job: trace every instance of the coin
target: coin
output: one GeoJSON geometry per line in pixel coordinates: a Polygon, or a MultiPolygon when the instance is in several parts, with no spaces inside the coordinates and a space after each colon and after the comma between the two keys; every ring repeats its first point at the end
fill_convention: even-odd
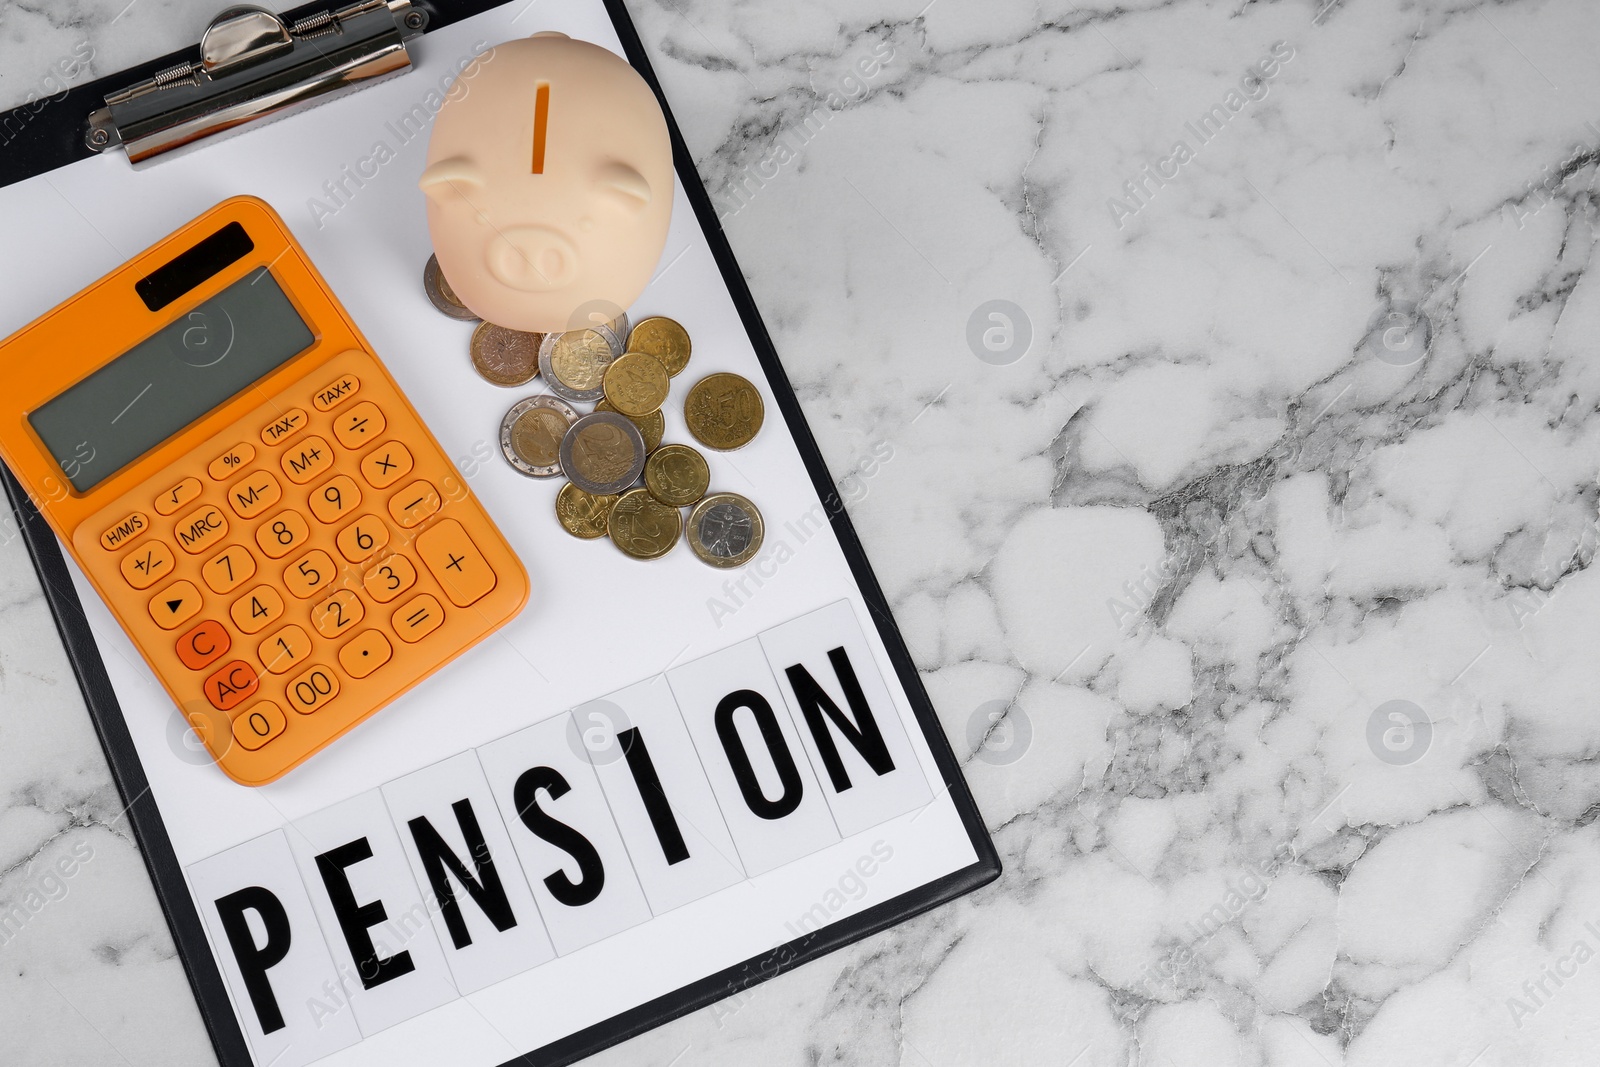
{"type": "Polygon", "coordinates": [[[753,503],[741,495],[732,493],[718,493],[707,497],[691,510],[687,526],[687,539],[692,550],[699,559],[713,566],[725,568],[739,566],[749,561],[760,549],[764,536],[764,524],[760,513],[753,503]]]}
{"type": "Polygon", "coordinates": [[[436,256],[430,255],[425,267],[423,278],[423,287],[428,298],[437,310],[454,319],[469,321],[476,321],[479,317],[462,303],[448,284],[438,264],[436,256]]]}
{"type": "Polygon", "coordinates": [[[639,352],[627,352],[606,369],[603,380],[605,397],[618,413],[631,417],[641,417],[659,409],[668,395],[670,380],[666,370],[655,357],[639,352]]]}
{"type": "Polygon", "coordinates": [[[595,495],[587,492],[568,481],[559,492],[555,504],[556,515],[563,528],[575,537],[587,540],[605,536],[608,528],[608,514],[619,498],[615,495],[595,495]]]}
{"type": "Polygon", "coordinates": [[[709,482],[709,467],[704,457],[690,446],[676,443],[660,447],[648,457],[644,470],[644,481],[647,489],[655,499],[670,506],[681,507],[692,505],[706,494],[709,482]]]}
{"type": "Polygon", "coordinates": [[[627,350],[643,352],[656,357],[666,368],[670,376],[676,376],[687,366],[691,353],[691,341],[685,329],[677,322],[667,317],[656,316],[641,320],[634,328],[627,340],[627,350]]]}
{"type": "Polygon", "coordinates": [[[764,405],[760,394],[748,380],[739,375],[725,372],[710,375],[696,384],[686,397],[684,411],[689,430],[696,439],[708,447],[722,451],[736,450],[749,443],[760,430],[764,419],[764,405]]]}
{"type": "Polygon", "coordinates": [[[625,350],[625,342],[630,333],[631,327],[628,315],[612,302],[597,298],[581,305],[568,317],[569,329],[577,329],[587,326],[596,325],[608,327],[618,340],[619,344],[617,350],[619,354],[625,350]]]}
{"type": "Polygon", "coordinates": [[[603,380],[606,369],[622,352],[620,340],[607,326],[595,326],[545,336],[538,357],[539,367],[550,389],[564,399],[574,402],[591,403],[603,397],[603,380]]]}
{"type": "Polygon", "coordinates": [[[487,322],[482,322],[474,331],[471,339],[470,352],[474,368],[483,378],[497,385],[511,387],[526,384],[540,373],[539,356],[543,335],[512,330],[487,322]]]}
{"type": "Polygon", "coordinates": [[[632,486],[641,474],[646,457],[641,434],[629,420],[616,412],[595,412],[580,418],[570,426],[562,440],[559,452],[561,468],[579,488],[596,495],[620,493],[632,486]]]}
{"type": "MultiPolygon", "coordinates": [[[[665,421],[663,412],[659,408],[647,415],[635,418],[629,417],[631,422],[639,429],[643,438],[646,452],[650,453],[658,448],[664,435],[665,421]]],[[[613,411],[617,410],[606,400],[602,399],[596,403],[594,411],[613,411]]]]}
{"type": "Polygon", "coordinates": [[[513,406],[502,420],[500,435],[501,449],[508,463],[520,472],[531,477],[548,477],[562,473],[560,449],[566,432],[578,419],[577,411],[558,399],[542,394],[523,399],[513,406]]]}
{"type": "Polygon", "coordinates": [[[654,499],[646,489],[638,488],[622,494],[608,516],[608,531],[614,543],[626,554],[634,558],[648,560],[662,557],[674,547],[682,530],[682,518],[679,511],[654,499]]]}

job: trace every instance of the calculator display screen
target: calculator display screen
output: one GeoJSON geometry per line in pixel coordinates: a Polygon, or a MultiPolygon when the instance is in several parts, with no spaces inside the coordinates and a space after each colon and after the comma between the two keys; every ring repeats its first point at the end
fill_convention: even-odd
{"type": "Polygon", "coordinates": [[[75,489],[88,490],[314,344],[314,335],[266,267],[261,267],[183,315],[178,320],[47,402],[27,417],[75,489]]]}

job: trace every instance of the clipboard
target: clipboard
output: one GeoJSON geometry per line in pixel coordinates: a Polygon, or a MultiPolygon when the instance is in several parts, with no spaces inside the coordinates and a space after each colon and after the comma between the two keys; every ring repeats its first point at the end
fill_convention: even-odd
{"type": "MultiPolygon", "coordinates": [[[[4,481],[221,1064],[567,1064],[942,904],[997,878],[1000,863],[743,279],[624,6],[617,0],[515,2],[438,4],[426,9],[426,35],[412,42],[413,71],[335,103],[136,172],[118,152],[96,155],[88,116],[117,85],[173,67],[178,55],[70,93],[30,120],[0,155],[0,217],[19,220],[0,244],[0,281],[13,295],[0,331],[9,333],[227,195],[252,192],[277,207],[530,568],[534,601],[504,632],[275,785],[249,791],[230,782],[184,739],[183,724],[8,470],[4,481]],[[504,410],[525,393],[477,381],[464,358],[468,327],[435,314],[417,284],[429,248],[416,184],[427,134],[412,125],[476,51],[547,28],[616,49],[644,75],[666,111],[679,183],[671,233],[657,274],[630,314],[668,314],[688,327],[696,352],[688,377],[730,369],[754,381],[769,401],[768,427],[745,452],[710,455],[713,486],[739,491],[764,508],[770,549],[743,571],[713,572],[686,553],[652,564],[564,535],[548,507],[557,485],[530,484],[485,448],[504,410]],[[580,710],[603,698],[663,742],[654,760],[666,777],[715,783],[715,743],[693,711],[744,682],[768,692],[798,768],[826,803],[808,831],[785,827],[770,842],[737,821],[717,787],[696,789],[716,802],[684,819],[733,870],[719,888],[671,892],[643,855],[649,812],[627,811],[625,761],[602,762],[572,744],[580,710]],[[591,833],[617,884],[637,883],[628,902],[594,922],[560,913],[539,874],[581,882],[583,865],[538,852],[496,795],[527,766],[562,763],[572,781],[591,771],[591,833]],[[274,1042],[267,1032],[233,937],[242,926],[246,955],[272,943],[259,910],[219,924],[217,902],[272,880],[299,881],[306,895],[284,911],[304,945],[321,939],[335,980],[319,1011],[272,974],[276,997],[341,1037],[274,1042]],[[813,722],[797,711],[794,666],[804,665],[846,707],[835,646],[890,730],[900,729],[899,768],[917,772],[923,792],[901,790],[891,799],[846,804],[813,722]],[[413,930],[399,907],[373,929],[413,953],[418,993],[365,999],[318,863],[334,853],[371,877],[356,890],[380,899],[404,882],[425,907],[413,930]],[[415,821],[427,820],[457,859],[490,850],[526,936],[501,961],[467,967],[445,911],[486,945],[496,924],[456,873],[443,876],[445,909],[415,821]],[[455,796],[471,803],[480,843],[443,813],[455,796]],[[337,849],[365,840],[371,860],[337,849]]],[[[685,440],[678,386],[669,405],[668,439],[685,440]]]]}

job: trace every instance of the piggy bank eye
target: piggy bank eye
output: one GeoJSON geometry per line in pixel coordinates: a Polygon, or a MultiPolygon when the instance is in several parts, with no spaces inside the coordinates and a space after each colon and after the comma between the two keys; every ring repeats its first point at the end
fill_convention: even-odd
{"type": "Polygon", "coordinates": [[[639,171],[624,163],[613,161],[602,165],[596,173],[595,184],[597,190],[628,210],[636,213],[643,210],[650,202],[652,193],[649,183],[639,171]]]}
{"type": "Polygon", "coordinates": [[[465,157],[452,157],[430,164],[419,178],[419,188],[431,199],[441,204],[470,198],[475,190],[483,188],[486,184],[481,167],[474,161],[465,157]]]}

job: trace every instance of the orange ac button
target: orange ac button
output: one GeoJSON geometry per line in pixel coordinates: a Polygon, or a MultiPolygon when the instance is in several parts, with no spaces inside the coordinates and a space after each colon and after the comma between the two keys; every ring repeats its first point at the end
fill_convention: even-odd
{"type": "Polygon", "coordinates": [[[202,670],[226,653],[231,648],[231,638],[225,628],[215,620],[206,620],[182,635],[176,642],[175,650],[181,662],[191,670],[202,670]]]}
{"type": "Polygon", "coordinates": [[[203,688],[207,699],[217,710],[228,711],[255,693],[259,687],[259,677],[253,668],[243,660],[233,660],[206,678],[203,688]]]}
{"type": "Polygon", "coordinates": [[[135,511],[113,525],[101,534],[102,547],[109,551],[118,551],[149,528],[150,522],[147,515],[142,512],[135,511]]]}

